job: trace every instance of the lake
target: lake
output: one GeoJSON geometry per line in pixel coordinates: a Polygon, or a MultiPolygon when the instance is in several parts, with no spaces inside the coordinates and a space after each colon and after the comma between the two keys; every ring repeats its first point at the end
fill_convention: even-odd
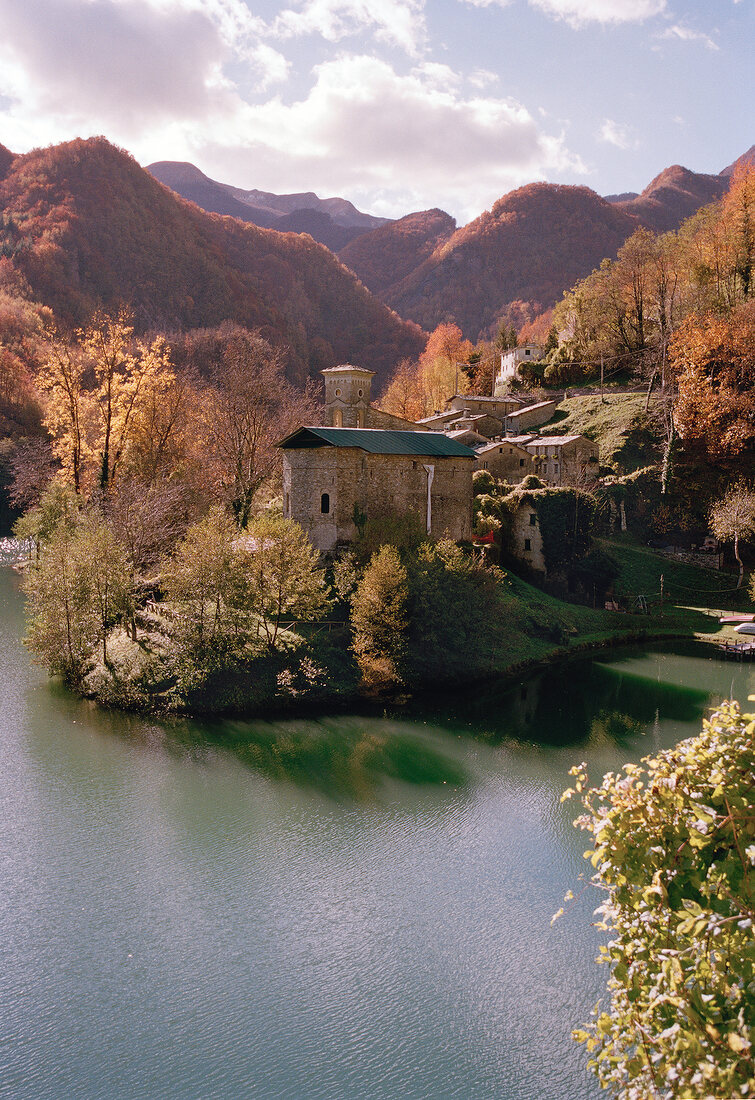
{"type": "Polygon", "coordinates": [[[585,1053],[569,1037],[600,995],[606,975],[594,962],[599,938],[590,923],[599,898],[589,889],[553,928],[549,920],[583,869],[587,837],[571,827],[575,806],[558,802],[572,764],[586,759],[592,777],[695,733],[712,700],[755,693],[755,670],[706,657],[658,652],[569,665],[511,688],[472,689],[392,713],[271,722],[163,722],[98,710],[47,681],[21,647],[22,606],[14,574],[0,568],[0,659],[2,763],[0,806],[0,1097],[16,1100],[315,1098],[496,1098],[500,1100],[589,1100],[602,1094],[584,1069],[585,1053]]]}

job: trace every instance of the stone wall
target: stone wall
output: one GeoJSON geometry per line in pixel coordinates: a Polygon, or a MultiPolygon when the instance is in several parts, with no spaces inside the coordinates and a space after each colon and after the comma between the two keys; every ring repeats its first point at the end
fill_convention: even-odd
{"type": "Polygon", "coordinates": [[[525,408],[507,415],[504,422],[505,429],[515,435],[547,423],[553,416],[557,407],[557,401],[545,401],[525,408]]]}
{"type": "Polygon", "coordinates": [[[367,411],[365,427],[370,428],[388,430],[403,430],[426,431],[430,430],[425,424],[417,424],[400,417],[387,413],[370,406],[367,411]]]}
{"type": "Polygon", "coordinates": [[[378,518],[383,515],[415,513],[424,524],[426,519],[428,475],[424,465],[435,467],[431,493],[431,533],[437,537],[447,536],[457,541],[471,537],[472,474],[474,463],[472,458],[463,458],[370,454],[357,448],[326,446],[283,451],[284,514],[302,525],[315,548],[325,551],[333,549],[338,542],[351,542],[358,533],[354,522],[355,505],[366,518],[378,518]]]}
{"type": "Polygon", "coordinates": [[[512,554],[534,571],[545,574],[546,566],[543,551],[543,542],[535,508],[529,502],[522,502],[517,509],[513,517],[510,549],[512,554]]]}

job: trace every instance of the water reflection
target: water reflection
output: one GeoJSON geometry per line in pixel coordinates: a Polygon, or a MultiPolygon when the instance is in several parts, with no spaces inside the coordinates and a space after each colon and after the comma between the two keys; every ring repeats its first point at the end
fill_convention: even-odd
{"type": "Polygon", "coordinates": [[[369,712],[331,717],[272,720],[152,719],[96,708],[53,684],[49,688],[59,714],[96,737],[106,733],[158,752],[187,757],[200,764],[227,753],[267,778],[288,782],[336,799],[373,800],[388,782],[457,788],[473,782],[459,741],[479,740],[492,745],[516,743],[550,749],[580,745],[605,746],[630,753],[640,738],[663,723],[686,726],[692,733],[711,699],[709,691],[648,675],[647,657],[636,656],[640,671],[633,670],[630,655],[607,666],[585,660],[549,670],[512,686],[510,682],[496,681],[451,693],[415,696],[408,704],[378,714],[369,712]]]}
{"type": "Polygon", "coordinates": [[[349,717],[274,722],[230,720],[210,723],[192,722],[176,727],[176,735],[191,741],[199,735],[209,743],[231,751],[242,761],[271,778],[285,779],[302,786],[313,787],[332,796],[364,797],[373,793],[386,780],[399,780],[406,783],[460,786],[465,782],[465,773],[460,763],[444,752],[442,745],[432,745],[428,738],[411,733],[400,725],[369,717],[349,717]]]}
{"type": "Polygon", "coordinates": [[[625,747],[661,719],[688,724],[699,720],[710,698],[709,691],[625,670],[621,662],[609,666],[583,660],[549,670],[513,685],[508,681],[490,682],[444,696],[414,700],[409,711],[422,713],[436,725],[473,736],[494,744],[511,739],[531,744],[559,746],[606,742],[625,747]]]}

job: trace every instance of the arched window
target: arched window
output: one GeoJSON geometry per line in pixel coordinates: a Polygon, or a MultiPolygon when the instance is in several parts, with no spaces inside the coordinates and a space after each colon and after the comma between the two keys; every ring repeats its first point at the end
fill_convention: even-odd
{"type": "Polygon", "coordinates": [[[328,493],[323,493],[321,496],[321,514],[325,515],[329,514],[330,510],[330,498],[328,493]]]}
{"type": "Polygon", "coordinates": [[[333,414],[334,418],[334,427],[343,427],[343,414],[341,409],[336,409],[333,414]]]}

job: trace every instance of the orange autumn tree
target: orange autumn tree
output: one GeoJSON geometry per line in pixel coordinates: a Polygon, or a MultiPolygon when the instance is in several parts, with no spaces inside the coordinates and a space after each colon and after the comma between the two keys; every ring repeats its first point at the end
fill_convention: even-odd
{"type": "Polygon", "coordinates": [[[469,380],[466,368],[474,351],[472,343],[464,338],[458,325],[446,323],[439,325],[431,334],[423,352],[416,363],[406,360],[400,361],[379,406],[385,411],[412,420],[417,420],[444,409],[447,401],[456,393],[468,392],[469,380]]]}
{"type": "Polygon", "coordinates": [[[417,362],[404,357],[397,365],[379,405],[383,411],[413,422],[424,416],[424,402],[420,384],[417,362]]]}
{"type": "Polygon", "coordinates": [[[686,443],[702,447],[711,459],[737,455],[755,442],[755,302],[749,301],[725,317],[709,314],[689,316],[674,335],[669,347],[669,362],[677,378],[678,392],[674,415],[677,430],[686,443]]]}
{"type": "Polygon", "coordinates": [[[473,351],[473,346],[469,340],[465,340],[459,327],[454,324],[440,324],[431,334],[425,349],[419,359],[419,378],[427,415],[444,409],[447,402],[454,394],[468,392],[468,379],[464,367],[473,351]]]}

